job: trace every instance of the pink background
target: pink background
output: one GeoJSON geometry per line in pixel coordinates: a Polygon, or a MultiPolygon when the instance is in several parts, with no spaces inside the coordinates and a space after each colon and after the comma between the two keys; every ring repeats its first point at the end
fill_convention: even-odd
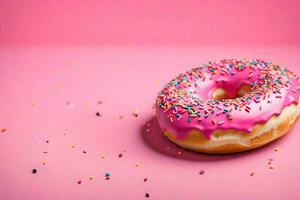
{"type": "Polygon", "coordinates": [[[126,0],[112,1],[79,1],[63,0],[59,1],[17,0],[8,1],[0,0],[0,89],[1,93],[0,114],[0,130],[8,129],[0,135],[0,200],[59,200],[74,199],[78,200],[119,199],[145,199],[145,192],[150,193],[150,199],[286,199],[292,200],[300,199],[299,144],[299,124],[285,137],[263,148],[251,152],[221,156],[211,156],[183,150],[171,143],[162,136],[153,114],[152,105],[157,94],[164,84],[179,73],[210,60],[239,57],[259,57],[287,67],[299,75],[300,49],[300,1],[217,0],[151,1],[126,0]],[[150,123],[150,133],[145,133],[144,124],[150,123]],[[275,169],[269,169],[268,162],[270,158],[274,159],[272,165],[275,169]],[[111,176],[110,180],[105,180],[104,172],[110,172],[111,176]],[[136,107],[139,111],[139,117],[131,116],[136,107]],[[205,175],[199,175],[199,170],[205,170],[205,175]],[[39,171],[35,174],[30,173],[34,168],[39,171]],[[95,112],[100,112],[102,116],[97,118],[95,112]],[[123,152],[123,157],[119,159],[118,154],[123,152]],[[184,152],[180,156],[176,155],[180,151],[184,152]],[[146,176],[148,181],[142,182],[146,176]],[[82,184],[76,184],[81,179],[82,184]],[[103,160],[102,154],[107,155],[103,160]],[[88,180],[91,175],[94,179],[88,180]]]}

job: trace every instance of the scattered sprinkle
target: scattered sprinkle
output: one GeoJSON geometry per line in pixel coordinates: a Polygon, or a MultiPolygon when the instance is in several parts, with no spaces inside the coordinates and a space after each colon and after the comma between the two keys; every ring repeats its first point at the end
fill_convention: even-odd
{"type": "Polygon", "coordinates": [[[144,178],[144,180],[142,181],[147,182],[148,178],[144,178]]]}
{"type": "Polygon", "coordinates": [[[138,117],[139,113],[139,110],[136,108],[135,108],[132,114],[134,117],[138,117]]]}
{"type": "Polygon", "coordinates": [[[36,174],[37,173],[37,169],[33,169],[32,172],[32,174],[36,174]]]}
{"type": "Polygon", "coordinates": [[[68,101],[67,100],[66,104],[71,107],[74,107],[74,104],[68,101]]]}
{"type": "Polygon", "coordinates": [[[77,180],[77,184],[81,184],[82,182],[80,179],[78,182],[77,180]]]}
{"type": "Polygon", "coordinates": [[[94,178],[94,176],[90,176],[89,179],[89,180],[93,180],[94,178]]]}
{"type": "Polygon", "coordinates": [[[274,151],[277,152],[278,150],[278,148],[274,148],[274,151]]]}
{"type": "Polygon", "coordinates": [[[200,170],[199,173],[201,175],[203,175],[205,172],[205,170],[200,170]]]}
{"type": "Polygon", "coordinates": [[[253,176],[254,174],[254,172],[251,172],[250,176],[253,176]]]}
{"type": "Polygon", "coordinates": [[[117,156],[120,158],[124,155],[121,153],[117,156]]]}
{"type": "Polygon", "coordinates": [[[1,130],[2,133],[6,132],[8,130],[4,128],[4,129],[1,130]]]}
{"type": "Polygon", "coordinates": [[[102,154],[101,157],[103,159],[107,156],[104,154],[102,154]]]}
{"type": "Polygon", "coordinates": [[[138,162],[134,164],[136,165],[134,166],[139,167],[140,165],[140,163],[138,162]]]}
{"type": "Polygon", "coordinates": [[[178,156],[182,155],[182,152],[180,151],[178,152],[177,153],[178,156]]]}
{"type": "Polygon", "coordinates": [[[84,150],[83,153],[86,154],[88,152],[84,150]]]}
{"type": "Polygon", "coordinates": [[[146,198],[149,198],[150,196],[149,192],[148,194],[147,192],[145,195],[146,198]]]}
{"type": "Polygon", "coordinates": [[[105,179],[108,180],[109,180],[111,175],[109,174],[111,173],[107,172],[105,174],[105,179]]]}
{"type": "Polygon", "coordinates": [[[96,112],[96,116],[101,117],[102,115],[98,112],[96,112]]]}

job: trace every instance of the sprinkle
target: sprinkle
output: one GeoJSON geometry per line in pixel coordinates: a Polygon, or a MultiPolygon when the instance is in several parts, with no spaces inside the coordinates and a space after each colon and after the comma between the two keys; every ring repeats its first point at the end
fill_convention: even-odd
{"type": "Polygon", "coordinates": [[[121,153],[117,156],[120,158],[124,155],[121,153]]]}
{"type": "Polygon", "coordinates": [[[178,156],[182,155],[182,152],[180,151],[178,152],[177,153],[178,156]]]}
{"type": "Polygon", "coordinates": [[[254,172],[251,172],[250,176],[253,176],[254,174],[254,172]]]}
{"type": "Polygon", "coordinates": [[[102,104],[102,101],[98,101],[98,104],[102,104]]]}
{"type": "Polygon", "coordinates": [[[101,157],[103,159],[107,156],[104,154],[102,154],[101,157]]]}
{"type": "Polygon", "coordinates": [[[74,148],[75,148],[75,145],[72,145],[69,147],[74,148]]]}
{"type": "Polygon", "coordinates": [[[222,121],[218,122],[218,125],[222,125],[224,122],[225,121],[222,121]]]}
{"type": "Polygon", "coordinates": [[[138,162],[134,164],[136,165],[134,166],[139,167],[140,165],[140,163],[138,162]]]}
{"type": "Polygon", "coordinates": [[[83,153],[86,154],[87,153],[84,149],[83,153]]]}
{"type": "Polygon", "coordinates": [[[278,150],[278,148],[274,148],[274,151],[277,152],[278,150]]]}
{"type": "Polygon", "coordinates": [[[105,177],[109,177],[110,175],[109,171],[108,173],[107,171],[105,174],[105,177]]]}
{"type": "Polygon", "coordinates": [[[6,132],[8,130],[4,128],[4,129],[1,130],[2,133],[6,132]]]}
{"type": "Polygon", "coordinates": [[[216,119],[213,119],[212,122],[214,125],[217,124],[216,119]]]}
{"type": "Polygon", "coordinates": [[[199,173],[201,175],[203,175],[205,172],[205,170],[200,170],[199,173]]]}
{"type": "Polygon", "coordinates": [[[81,184],[83,182],[79,180],[78,182],[77,180],[77,184],[81,184]]]}
{"type": "Polygon", "coordinates": [[[47,163],[47,161],[45,161],[41,163],[43,164],[41,165],[46,165],[47,163]]]}
{"type": "Polygon", "coordinates": [[[95,177],[91,176],[90,175],[89,180],[93,180],[94,178],[95,177]]]}
{"type": "Polygon", "coordinates": [[[121,115],[120,114],[119,119],[123,119],[124,117],[125,116],[121,115]]]}
{"type": "Polygon", "coordinates": [[[32,174],[36,174],[37,173],[37,169],[33,169],[32,172],[32,174]]]}
{"type": "Polygon", "coordinates": [[[150,131],[150,129],[148,128],[144,131],[147,133],[151,132],[150,131]]]}
{"type": "Polygon", "coordinates": [[[149,198],[150,196],[149,192],[148,194],[147,192],[145,195],[146,198],[149,198]]]}
{"type": "Polygon", "coordinates": [[[251,72],[248,77],[248,79],[251,79],[253,76],[253,72],[251,72]]]}
{"type": "Polygon", "coordinates": [[[137,108],[135,108],[132,114],[134,117],[138,117],[139,111],[137,108]]]}
{"type": "Polygon", "coordinates": [[[146,178],[145,177],[143,181],[146,182],[147,182],[148,179],[146,178]]]}
{"type": "Polygon", "coordinates": [[[102,115],[98,112],[96,112],[96,116],[97,116],[101,117],[102,115]]]}
{"type": "Polygon", "coordinates": [[[273,166],[269,166],[269,169],[274,169],[274,167],[273,166]]]}
{"type": "Polygon", "coordinates": [[[282,98],[282,96],[277,96],[279,95],[275,96],[275,98],[282,98]]]}
{"type": "Polygon", "coordinates": [[[74,104],[68,101],[67,100],[67,105],[71,107],[75,106],[74,105],[74,104]]]}

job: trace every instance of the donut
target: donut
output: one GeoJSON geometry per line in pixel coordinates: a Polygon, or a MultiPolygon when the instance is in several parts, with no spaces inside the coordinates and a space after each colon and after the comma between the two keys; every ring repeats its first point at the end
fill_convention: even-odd
{"type": "Polygon", "coordinates": [[[293,73],[287,69],[275,64],[258,59],[224,59],[219,61],[209,62],[179,75],[166,84],[157,97],[155,106],[157,119],[160,127],[166,137],[176,144],[186,149],[204,153],[214,153],[218,154],[238,152],[249,150],[260,147],[286,134],[295,123],[299,117],[300,113],[299,96],[299,78],[293,73]]]}

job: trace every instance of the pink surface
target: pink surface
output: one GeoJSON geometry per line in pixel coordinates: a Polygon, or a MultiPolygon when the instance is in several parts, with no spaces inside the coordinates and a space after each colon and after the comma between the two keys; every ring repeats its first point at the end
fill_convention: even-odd
{"type": "Polygon", "coordinates": [[[49,200],[144,199],[147,191],[152,199],[275,199],[300,199],[299,183],[300,177],[300,162],[298,158],[300,136],[297,132],[300,123],[284,138],[261,149],[252,152],[222,156],[210,156],[182,150],[163,137],[153,116],[152,106],[158,93],[164,84],[179,73],[210,60],[217,60],[223,58],[256,57],[274,62],[287,67],[300,76],[299,59],[300,28],[299,17],[300,1],[270,0],[227,0],[184,0],[149,1],[131,0],[112,1],[108,0],[51,0],[47,1],[29,0],[0,0],[0,89],[1,93],[0,114],[0,200],[49,200]],[[150,132],[145,133],[144,125],[150,122],[150,132]],[[131,114],[136,108],[140,110],[137,118],[131,114]],[[268,163],[270,158],[275,159],[272,163],[273,169],[269,169],[268,163]],[[105,180],[105,172],[111,173],[110,180],[105,180]],[[30,173],[34,168],[39,171],[35,174],[30,173]],[[205,170],[205,174],[200,175],[199,170],[205,170]],[[119,159],[118,154],[123,152],[123,157],[119,159]],[[96,112],[100,112],[102,116],[96,116],[96,112]],[[94,176],[94,180],[89,180],[89,176],[94,176]],[[106,159],[100,157],[106,153],[106,159]],[[81,179],[82,184],[76,184],[81,179]],[[142,181],[146,177],[148,182],[142,181]]]}
{"type": "Polygon", "coordinates": [[[0,199],[46,200],[55,199],[144,199],[147,191],[152,199],[299,199],[300,162],[298,158],[300,135],[298,134],[299,124],[285,137],[263,148],[251,152],[224,156],[211,156],[185,151],[174,145],[163,137],[153,116],[152,104],[163,84],[179,73],[208,60],[232,57],[259,57],[286,66],[300,76],[299,63],[300,48],[295,46],[265,46],[233,47],[211,46],[198,48],[176,47],[64,47],[56,48],[36,47],[0,48],[0,78],[1,102],[0,129],[7,129],[4,133],[0,133],[0,199]],[[146,122],[150,122],[150,133],[143,131],[146,122]],[[105,172],[111,172],[111,180],[105,180],[105,172]],[[139,109],[138,117],[131,116],[135,108],[139,109]],[[270,158],[274,159],[271,165],[275,169],[269,169],[268,163],[270,158]],[[33,168],[39,171],[35,174],[30,173],[33,168]],[[199,175],[199,170],[205,170],[205,174],[199,175]],[[95,112],[100,112],[102,117],[95,116],[95,112]],[[118,157],[119,153],[123,153],[123,158],[118,157]],[[106,158],[101,158],[101,154],[106,154],[106,158]],[[94,176],[94,180],[89,180],[89,176],[94,176]],[[76,184],[79,179],[83,184],[76,184]],[[148,181],[142,182],[146,176],[148,181]],[[180,150],[182,155],[176,155],[180,150]],[[136,162],[141,164],[136,168],[136,162]],[[124,115],[123,120],[118,117],[124,115]],[[41,164],[46,161],[46,165],[41,164]]]}
{"type": "Polygon", "coordinates": [[[230,44],[234,43],[245,44],[255,43],[260,44],[278,44],[287,43],[291,44],[300,43],[299,33],[300,29],[299,16],[300,0],[190,0],[150,0],[146,1],[136,0],[120,0],[116,1],[110,0],[50,0],[46,1],[34,0],[0,0],[0,44],[69,44],[73,45],[80,44],[102,45],[107,44],[176,44],[187,45],[212,44],[230,44]]]}

